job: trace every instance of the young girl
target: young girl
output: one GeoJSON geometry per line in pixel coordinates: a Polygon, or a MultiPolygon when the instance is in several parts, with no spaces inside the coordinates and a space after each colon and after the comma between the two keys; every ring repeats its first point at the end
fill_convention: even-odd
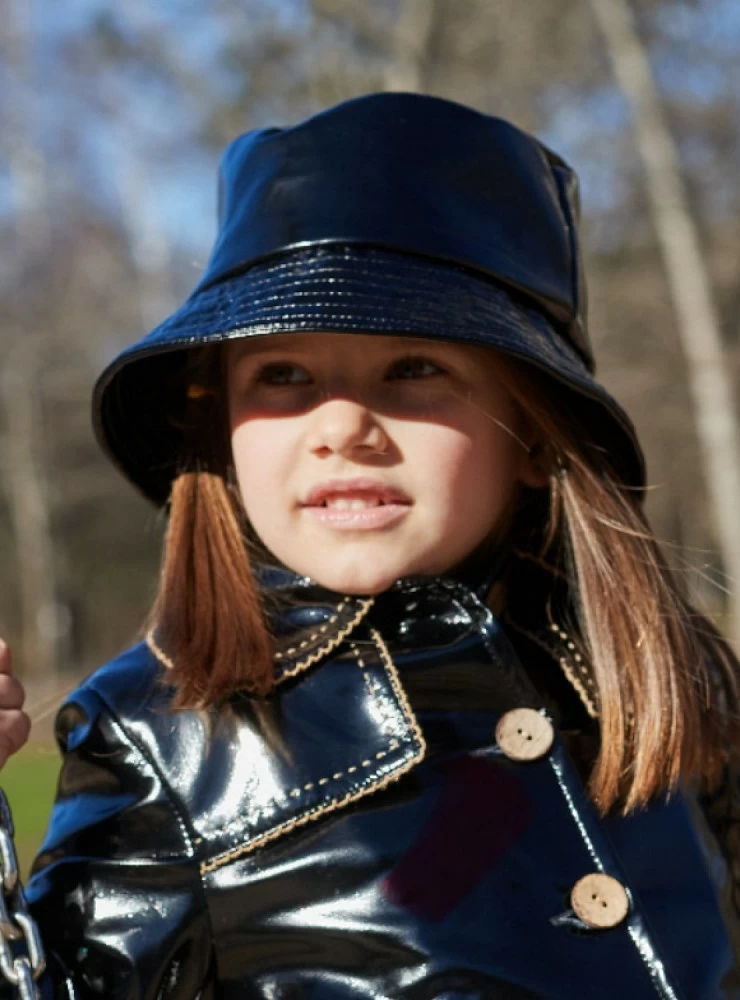
{"type": "MultiPolygon", "coordinates": [[[[289,129],[264,129],[236,139],[222,160],[220,234],[203,280],[182,309],[110,365],[95,389],[94,418],[100,442],[128,479],[170,514],[161,581],[145,639],[85,680],[61,708],[56,729],[64,760],[52,820],[27,893],[48,961],[36,984],[45,998],[369,998],[529,1000],[716,1000],[740,995],[729,943],[737,925],[739,800],[731,772],[738,718],[738,664],[715,630],[680,596],[643,517],[643,458],[629,418],[593,376],[578,239],[576,177],[557,155],[507,122],[437,98],[385,93],[352,100],[289,129]]],[[[0,720],[8,749],[24,739],[18,691],[7,681],[0,720]]]]}

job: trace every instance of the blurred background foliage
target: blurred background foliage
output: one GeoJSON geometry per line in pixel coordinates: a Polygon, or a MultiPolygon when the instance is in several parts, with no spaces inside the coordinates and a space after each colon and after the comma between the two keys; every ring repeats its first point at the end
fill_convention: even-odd
{"type": "MultiPolygon", "coordinates": [[[[724,558],[703,467],[676,310],[656,229],[629,101],[617,80],[594,0],[211,0],[126,1],[74,0],[43,6],[33,0],[9,0],[0,27],[0,235],[4,249],[0,277],[0,631],[13,645],[33,714],[50,719],[61,692],[133,639],[154,591],[163,522],[102,457],[90,430],[89,399],[94,377],[115,353],[165,317],[195,286],[216,230],[216,168],[220,150],[235,134],[260,125],[286,125],[339,100],[380,89],[419,90],[462,101],[533,131],[575,165],[582,179],[592,334],[602,379],[633,415],[647,451],[650,477],[649,513],[671,563],[693,597],[732,633],[728,559],[724,558]]],[[[735,0],[642,0],[631,7],[637,39],[651,67],[663,118],[676,149],[690,222],[696,227],[720,333],[724,367],[736,387],[740,357],[740,9],[735,0]]],[[[50,739],[43,720],[35,738],[50,739]]]]}

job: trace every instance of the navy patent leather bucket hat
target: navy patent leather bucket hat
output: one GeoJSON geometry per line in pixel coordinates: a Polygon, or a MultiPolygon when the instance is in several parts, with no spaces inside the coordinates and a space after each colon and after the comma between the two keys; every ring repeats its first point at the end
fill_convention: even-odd
{"type": "Polygon", "coordinates": [[[594,365],[586,327],[586,294],[577,232],[578,190],[576,175],[563,160],[531,136],[502,120],[440,98],[404,93],[381,93],[350,100],[289,128],[260,129],[238,137],[225,151],[220,172],[220,225],[216,244],[202,280],[182,307],[139,342],[122,352],[99,377],[93,397],[93,422],[100,443],[126,476],[157,504],[165,503],[182,462],[183,429],[175,418],[167,385],[194,347],[236,338],[300,331],[328,331],[407,335],[484,345],[532,363],[562,383],[564,405],[578,409],[614,456],[625,483],[638,488],[644,485],[644,463],[633,425],[623,410],[593,376],[594,365]]]}

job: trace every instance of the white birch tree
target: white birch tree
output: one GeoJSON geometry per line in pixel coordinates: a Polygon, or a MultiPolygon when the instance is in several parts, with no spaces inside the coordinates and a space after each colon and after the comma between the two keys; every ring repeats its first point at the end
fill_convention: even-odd
{"type": "Polygon", "coordinates": [[[740,438],[732,373],[723,347],[708,271],[704,261],[698,231],[691,214],[681,172],[677,148],[668,125],[655,79],[628,0],[590,0],[591,8],[605,42],[619,86],[631,108],[637,145],[644,168],[651,213],[676,313],[677,326],[687,364],[687,375],[694,409],[695,425],[703,458],[706,483],[714,515],[715,529],[729,588],[729,636],[740,648],[740,438]]]}

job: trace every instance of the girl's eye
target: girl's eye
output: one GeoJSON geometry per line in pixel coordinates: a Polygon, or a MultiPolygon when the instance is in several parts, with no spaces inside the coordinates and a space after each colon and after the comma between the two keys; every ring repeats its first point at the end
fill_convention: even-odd
{"type": "Polygon", "coordinates": [[[399,379],[403,380],[425,378],[443,373],[443,369],[429,359],[419,356],[410,356],[399,360],[393,363],[386,377],[392,380],[399,379]]]}
{"type": "Polygon", "coordinates": [[[295,364],[284,362],[266,364],[258,373],[257,382],[272,385],[303,385],[309,382],[310,378],[304,369],[295,364]]]}

